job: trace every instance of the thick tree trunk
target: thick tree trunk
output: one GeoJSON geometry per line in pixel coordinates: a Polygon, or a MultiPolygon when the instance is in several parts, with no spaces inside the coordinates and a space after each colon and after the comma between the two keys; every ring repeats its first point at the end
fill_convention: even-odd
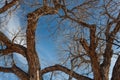
{"type": "Polygon", "coordinates": [[[100,69],[100,67],[98,61],[95,59],[97,59],[94,55],[91,59],[91,63],[93,71],[94,76],[94,80],[102,80],[100,69]]]}
{"type": "Polygon", "coordinates": [[[96,36],[95,37],[96,30],[96,26],[92,25],[90,28],[90,41],[89,54],[91,61],[91,63],[93,71],[94,76],[94,80],[102,80],[100,69],[100,66],[97,55],[95,51],[96,49],[96,44],[95,46],[96,42],[95,40],[96,36]]]}
{"type": "Polygon", "coordinates": [[[109,80],[109,73],[110,67],[111,59],[113,52],[113,50],[111,49],[108,48],[110,47],[107,47],[105,52],[106,52],[104,55],[105,59],[104,60],[102,65],[101,63],[101,68],[102,80],[109,80]]]}
{"type": "Polygon", "coordinates": [[[35,33],[37,25],[38,20],[40,16],[45,15],[52,14],[50,15],[55,14],[59,11],[55,9],[57,8],[54,8],[45,6],[43,7],[42,7],[38,9],[31,13],[29,13],[27,17],[28,18],[27,33],[26,31],[27,35],[26,33],[27,37],[27,57],[29,68],[29,74],[30,80],[42,80],[42,76],[40,71],[41,71],[39,60],[38,56],[36,52],[35,41],[35,33]]]}
{"type": "Polygon", "coordinates": [[[35,45],[35,32],[37,24],[37,20],[33,18],[35,17],[32,17],[35,15],[28,15],[28,20],[27,35],[27,57],[29,68],[29,77],[30,79],[28,80],[42,80],[42,78],[40,72],[41,68],[40,70],[40,65],[38,56],[36,52],[35,45]]]}
{"type": "Polygon", "coordinates": [[[109,80],[109,67],[111,66],[106,65],[106,66],[101,68],[101,70],[102,80],[109,80]]]}

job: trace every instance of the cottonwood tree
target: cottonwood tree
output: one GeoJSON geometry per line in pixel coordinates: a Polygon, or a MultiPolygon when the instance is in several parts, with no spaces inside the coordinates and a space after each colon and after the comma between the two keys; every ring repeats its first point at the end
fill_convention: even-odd
{"type": "MultiPolygon", "coordinates": [[[[119,30],[120,28],[119,23],[119,19],[120,15],[119,14],[119,10],[118,6],[119,2],[114,0],[102,0],[104,1],[100,3],[92,2],[92,0],[91,0],[84,4],[87,4],[85,5],[82,4],[72,8],[71,9],[65,8],[67,10],[64,10],[66,14],[64,15],[59,15],[63,18],[62,19],[66,20],[67,19],[71,21],[70,24],[67,25],[70,27],[70,26],[73,28],[68,28],[67,29],[64,33],[66,41],[67,46],[65,47],[65,43],[64,43],[63,47],[67,49],[63,50],[63,51],[68,54],[69,60],[73,62],[71,68],[72,70],[74,65],[75,69],[77,67],[81,67],[81,63],[85,65],[81,68],[86,67],[85,64],[90,65],[91,65],[91,72],[93,72],[94,79],[97,80],[107,80],[109,79],[110,65],[114,63],[111,62],[112,55],[113,56],[117,54],[118,56],[117,62],[116,62],[114,67],[112,76],[112,80],[119,80],[120,77],[119,76],[117,72],[119,72],[118,63],[119,65],[119,55],[115,52],[117,52],[116,48],[118,47],[119,50],[119,30]],[[88,6],[88,3],[92,3],[90,4],[88,6]],[[115,69],[115,73],[114,71],[115,69]],[[81,62],[82,61],[84,62],[81,62]]],[[[90,72],[86,72],[87,75],[90,72]]]]}
{"type": "MultiPolygon", "coordinates": [[[[73,47],[69,47],[70,51],[69,51],[72,56],[73,63],[72,61],[71,63],[72,67],[74,70],[74,60],[80,58],[80,59],[77,64],[78,66],[83,59],[83,63],[87,61],[90,65],[91,70],[93,73],[93,79],[96,80],[108,80],[109,76],[110,67],[111,63],[111,59],[114,54],[116,46],[118,49],[119,47],[119,37],[120,23],[119,16],[120,18],[119,9],[119,1],[113,0],[95,0],[97,1],[91,0],[84,1],[80,0],[70,0],[72,1],[66,0],[42,0],[38,3],[34,4],[28,4],[31,7],[35,6],[35,7],[30,9],[30,12],[27,13],[27,18],[26,39],[26,48],[22,45],[13,42],[2,32],[0,32],[0,39],[1,43],[6,47],[0,49],[0,53],[3,55],[8,55],[14,52],[24,56],[28,62],[28,72],[25,72],[14,63],[9,67],[0,67],[0,71],[9,73],[10,72],[16,74],[20,79],[25,80],[42,80],[42,76],[46,73],[54,71],[60,71],[64,72],[69,75],[70,75],[70,80],[72,76],[78,80],[92,80],[92,78],[82,75],[81,75],[70,69],[64,66],[56,64],[56,65],[48,67],[41,69],[41,65],[39,61],[38,55],[35,48],[36,42],[35,33],[37,26],[37,24],[42,16],[53,15],[58,15],[56,16],[60,18],[58,20],[60,24],[59,28],[63,27],[63,25],[60,25],[66,21],[64,26],[68,29],[75,28],[77,29],[76,26],[80,29],[76,31],[79,33],[74,33],[74,36],[72,37],[74,44],[74,46],[72,42],[73,47]],[[85,30],[89,32],[82,32],[80,31],[85,30]],[[41,5],[36,7],[35,4],[36,5],[41,5]],[[70,26],[67,24],[71,24],[70,26]],[[86,55],[86,57],[82,56],[86,55]],[[75,54],[77,53],[78,55],[75,54]],[[103,59],[101,60],[98,59],[103,59]]],[[[18,9],[18,5],[22,6],[24,2],[24,7],[27,6],[23,0],[13,0],[9,1],[5,0],[7,1],[3,1],[2,8],[0,5],[0,14],[6,13],[10,11],[14,11],[18,9]]],[[[120,57],[118,54],[118,58],[113,69],[112,78],[112,80],[119,80],[120,76],[119,71],[120,73],[119,65],[120,67],[120,57]]],[[[77,30],[72,30],[70,31],[66,31],[66,33],[73,32],[77,30]]],[[[34,1],[29,2],[33,3],[34,1]]]]}

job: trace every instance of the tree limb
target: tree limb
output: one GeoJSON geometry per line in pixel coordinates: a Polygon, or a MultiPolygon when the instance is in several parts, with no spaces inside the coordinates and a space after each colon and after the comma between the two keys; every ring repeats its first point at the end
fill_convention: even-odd
{"type": "MultiPolygon", "coordinates": [[[[101,64],[101,72],[103,72],[104,73],[103,76],[105,76],[105,77],[108,76],[109,73],[109,70],[108,70],[110,68],[111,59],[113,54],[113,50],[112,47],[114,44],[115,37],[116,35],[119,31],[120,30],[120,21],[118,21],[115,27],[111,32],[109,31],[110,30],[110,27],[109,26],[111,26],[110,24],[106,29],[106,31],[107,33],[105,35],[106,36],[106,48],[105,48],[105,51],[103,55],[104,58],[103,63],[101,64]],[[105,73],[106,75],[104,75],[105,73]],[[110,32],[108,33],[108,32],[110,32]]],[[[120,17],[120,12],[117,18],[119,20],[119,17],[120,17]]],[[[117,72],[116,72],[117,73],[117,72]]]]}
{"type": "Polygon", "coordinates": [[[120,55],[117,60],[113,69],[112,77],[111,80],[116,80],[120,79],[120,55]]]}
{"type": "Polygon", "coordinates": [[[92,24],[88,24],[84,22],[73,18],[67,15],[65,15],[65,17],[81,25],[85,27],[90,28],[93,26],[94,26],[94,24],[90,25],[92,24]]]}
{"type": "Polygon", "coordinates": [[[71,75],[71,70],[63,66],[59,65],[53,65],[55,66],[48,67],[42,70],[41,71],[42,75],[45,75],[43,74],[50,72],[59,70],[58,71],[66,72],[65,73],[72,76],[78,80],[92,80],[92,79],[85,76],[80,75],[77,73],[73,71],[71,75]]]}
{"type": "Polygon", "coordinates": [[[80,38],[80,43],[81,43],[83,48],[84,48],[86,52],[89,52],[89,46],[85,39],[83,37],[81,40],[80,38]]]}
{"type": "Polygon", "coordinates": [[[9,3],[5,5],[1,8],[0,9],[0,14],[4,12],[16,4],[19,0],[14,0],[9,3]]]}
{"type": "Polygon", "coordinates": [[[2,34],[4,33],[0,31],[0,41],[1,41],[6,44],[8,45],[6,46],[10,46],[11,44],[11,42],[8,37],[4,34],[2,34]]]}
{"type": "Polygon", "coordinates": [[[0,66],[0,70],[1,72],[14,73],[15,74],[23,80],[29,80],[28,75],[27,73],[26,73],[18,67],[15,65],[13,65],[13,66],[9,68],[1,67],[0,66]]]}
{"type": "Polygon", "coordinates": [[[101,79],[101,72],[100,71],[99,61],[98,60],[97,54],[96,54],[95,49],[96,49],[96,41],[95,41],[96,39],[95,33],[96,33],[96,25],[93,24],[91,25],[91,24],[88,24],[82,21],[75,19],[67,15],[65,17],[70,19],[71,20],[83,26],[89,28],[90,29],[90,46],[88,47],[87,44],[84,42],[84,44],[82,43],[83,44],[83,47],[85,50],[89,50],[88,54],[90,57],[92,63],[91,64],[92,65],[93,73],[94,73],[94,78],[95,80],[103,80],[101,79]],[[89,49],[88,48],[89,48],[89,49]]]}
{"type": "Polygon", "coordinates": [[[25,58],[26,54],[26,48],[24,46],[17,44],[12,43],[7,37],[8,36],[5,36],[1,31],[0,34],[0,41],[2,41],[7,47],[7,48],[2,50],[1,48],[0,51],[3,55],[5,55],[11,53],[16,52],[24,56],[25,58]]]}
{"type": "Polygon", "coordinates": [[[44,7],[41,7],[32,12],[27,15],[28,23],[26,32],[27,38],[27,52],[26,56],[28,61],[29,71],[28,70],[30,78],[28,79],[32,80],[42,80],[42,77],[40,71],[41,69],[38,56],[35,48],[36,43],[35,42],[35,32],[37,25],[38,20],[40,16],[48,15],[52,15],[58,13],[58,10],[56,8],[47,6],[42,6],[44,7]],[[38,78],[39,76],[39,79],[38,78]]]}

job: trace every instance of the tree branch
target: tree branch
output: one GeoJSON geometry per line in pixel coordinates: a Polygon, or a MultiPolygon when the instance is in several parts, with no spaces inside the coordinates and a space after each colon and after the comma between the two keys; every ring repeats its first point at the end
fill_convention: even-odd
{"type": "Polygon", "coordinates": [[[11,3],[6,4],[1,8],[0,9],[0,14],[6,11],[17,3],[19,0],[14,0],[10,2],[11,3]]]}
{"type": "Polygon", "coordinates": [[[36,10],[32,12],[27,15],[28,23],[26,32],[27,38],[27,52],[26,56],[28,61],[29,70],[28,73],[29,71],[30,80],[38,80],[38,77],[41,78],[39,80],[42,80],[42,77],[40,71],[41,69],[38,56],[36,51],[35,46],[36,45],[35,42],[35,32],[37,25],[38,20],[40,16],[48,15],[52,15],[57,13],[59,11],[55,9],[57,8],[46,6],[42,6],[44,7],[41,7],[36,10]]]}
{"type": "Polygon", "coordinates": [[[38,18],[43,15],[52,15],[58,13],[58,10],[55,8],[46,6],[42,6],[44,7],[41,7],[37,9],[31,13],[29,13],[27,17],[28,17],[29,20],[33,18],[35,22],[36,21],[37,21],[38,18]]]}
{"type": "MultiPolygon", "coordinates": [[[[114,44],[115,37],[118,31],[119,32],[120,29],[120,21],[117,22],[117,24],[116,24],[115,28],[113,29],[113,31],[111,31],[111,32],[109,31],[110,30],[110,27],[109,26],[111,26],[110,24],[106,29],[106,34],[105,35],[106,36],[106,48],[105,48],[105,51],[103,55],[104,58],[103,63],[101,64],[101,70],[102,72],[105,73],[102,75],[105,76],[105,77],[108,76],[109,73],[109,70],[106,70],[110,68],[111,59],[113,54],[112,46],[116,44],[114,44]],[[104,74],[106,74],[106,75],[104,75],[104,74]],[[110,33],[109,32],[110,32],[110,33]]],[[[120,17],[120,12],[117,18],[119,20],[119,17],[120,17]]]]}
{"type": "Polygon", "coordinates": [[[84,41],[82,44],[84,49],[87,50],[89,50],[88,54],[90,57],[92,64],[91,62],[92,66],[92,67],[94,75],[94,79],[97,80],[102,80],[101,77],[101,75],[99,63],[97,55],[95,51],[96,47],[96,40],[95,42],[96,36],[95,37],[96,29],[96,25],[92,24],[92,25],[86,23],[73,18],[71,18],[71,17],[66,15],[65,17],[69,18],[70,20],[74,21],[79,24],[90,29],[90,46],[87,46],[86,42],[84,41]],[[90,49],[88,49],[88,48],[89,48],[90,49]]]}
{"type": "Polygon", "coordinates": [[[10,68],[0,67],[0,71],[2,72],[13,73],[15,74],[23,80],[29,80],[28,75],[27,73],[26,73],[18,67],[15,65],[14,65],[10,68]]]}
{"type": "Polygon", "coordinates": [[[11,45],[11,41],[9,40],[7,36],[0,31],[0,41],[4,42],[4,43],[8,45],[6,46],[10,46],[11,45]]]}
{"type": "Polygon", "coordinates": [[[87,53],[88,51],[89,53],[89,46],[85,39],[83,37],[81,40],[80,38],[80,42],[87,53]]]}
{"type": "Polygon", "coordinates": [[[67,15],[65,15],[65,17],[81,25],[85,27],[90,28],[94,26],[94,23],[93,25],[85,23],[85,22],[75,19],[67,15]]]}
{"type": "Polygon", "coordinates": [[[45,73],[52,72],[52,71],[57,71],[58,70],[59,71],[65,72],[66,74],[73,76],[74,78],[76,78],[77,80],[93,80],[92,79],[85,76],[79,75],[79,74],[73,71],[71,72],[71,70],[63,66],[60,65],[54,65],[54,66],[48,67],[42,70],[41,72],[43,76],[45,73]],[[71,74],[72,73],[72,74],[71,74]]]}
{"type": "Polygon", "coordinates": [[[12,43],[7,37],[8,36],[5,36],[1,31],[0,33],[0,41],[2,41],[7,47],[8,48],[1,50],[3,49],[0,49],[0,53],[2,53],[4,55],[11,53],[16,52],[24,56],[25,58],[26,54],[26,48],[24,46],[17,44],[12,43]]]}
{"type": "Polygon", "coordinates": [[[12,71],[19,77],[21,78],[19,79],[25,80],[29,80],[29,77],[27,73],[26,73],[18,67],[15,65],[12,67],[12,71]]]}
{"type": "Polygon", "coordinates": [[[111,80],[116,80],[120,79],[120,55],[117,60],[113,69],[112,77],[111,80]]]}

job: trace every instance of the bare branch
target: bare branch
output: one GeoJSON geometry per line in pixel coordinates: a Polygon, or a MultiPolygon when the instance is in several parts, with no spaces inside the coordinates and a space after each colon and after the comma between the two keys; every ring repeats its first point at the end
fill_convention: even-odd
{"type": "Polygon", "coordinates": [[[0,30],[0,40],[6,44],[8,45],[6,46],[10,46],[11,44],[11,42],[6,35],[4,35],[0,30]]]}
{"type": "Polygon", "coordinates": [[[18,78],[19,77],[23,80],[29,80],[29,77],[27,73],[26,73],[18,67],[15,65],[13,65],[12,70],[17,76],[18,74],[18,78]]]}
{"type": "Polygon", "coordinates": [[[59,65],[53,65],[55,66],[48,67],[44,69],[41,71],[42,75],[44,75],[46,73],[54,71],[61,71],[66,73],[67,74],[72,76],[78,80],[92,80],[92,79],[85,76],[80,75],[77,73],[73,71],[72,70],[72,74],[71,75],[71,70],[63,66],[59,65]]]}
{"type": "Polygon", "coordinates": [[[80,42],[85,50],[87,51],[85,52],[89,52],[89,46],[85,39],[83,38],[79,40],[81,41],[80,42]]]}
{"type": "Polygon", "coordinates": [[[12,43],[7,37],[8,36],[5,36],[1,31],[0,34],[0,41],[2,41],[7,47],[7,48],[3,50],[1,49],[0,48],[0,52],[4,55],[11,53],[16,52],[24,56],[25,58],[26,54],[25,56],[26,52],[26,48],[24,46],[17,44],[12,43]]]}
{"type": "MultiPolygon", "coordinates": [[[[117,22],[117,23],[114,29],[112,29],[114,30],[110,32],[112,33],[106,34],[106,44],[107,42],[106,47],[104,54],[103,53],[104,59],[104,60],[102,64],[101,65],[103,72],[107,74],[109,73],[109,71],[105,69],[109,69],[111,60],[113,53],[113,51],[112,46],[115,45],[113,41],[115,40],[115,37],[118,32],[119,32],[120,28],[120,22],[117,22]]],[[[117,18],[119,19],[120,15],[120,13],[117,18]]],[[[106,76],[107,76],[107,75],[106,74],[106,76]]]]}
{"type": "Polygon", "coordinates": [[[94,26],[94,23],[93,25],[85,23],[85,22],[75,19],[69,16],[65,15],[65,17],[81,25],[85,27],[90,28],[94,26]]]}
{"type": "Polygon", "coordinates": [[[27,16],[28,20],[27,30],[26,34],[27,32],[27,52],[26,56],[28,61],[29,71],[30,80],[36,80],[38,76],[39,77],[41,78],[38,80],[42,80],[42,78],[41,74],[39,70],[41,70],[39,60],[35,47],[36,43],[35,45],[35,32],[37,25],[38,20],[40,16],[47,15],[52,15],[57,13],[59,11],[55,9],[57,8],[55,8],[46,6],[42,6],[44,7],[39,8],[31,13],[30,12],[27,16]]]}
{"type": "Polygon", "coordinates": [[[0,7],[0,14],[4,12],[16,4],[19,0],[14,0],[9,3],[6,4],[8,5],[4,5],[1,9],[0,7]]]}
{"type": "Polygon", "coordinates": [[[2,72],[13,73],[15,74],[23,80],[30,80],[28,78],[28,74],[26,73],[15,65],[14,65],[10,68],[0,67],[0,71],[2,72]]]}
{"type": "Polygon", "coordinates": [[[120,55],[117,60],[113,69],[112,77],[111,80],[116,80],[120,79],[120,73],[119,75],[120,71],[120,55]]]}

